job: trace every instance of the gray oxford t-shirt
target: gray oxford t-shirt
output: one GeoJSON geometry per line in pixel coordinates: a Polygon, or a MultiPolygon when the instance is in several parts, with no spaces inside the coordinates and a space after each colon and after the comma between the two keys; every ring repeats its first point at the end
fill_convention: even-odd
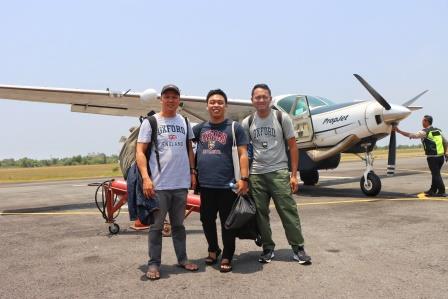
{"type": "MultiPolygon", "coordinates": [[[[190,187],[191,181],[190,169],[186,139],[188,130],[190,140],[194,138],[190,123],[186,129],[185,119],[181,115],[177,114],[173,117],[162,117],[158,112],[155,116],[157,123],[157,138],[161,170],[159,171],[156,159],[154,146],[151,147],[151,152],[149,162],[149,166],[153,183],[156,190],[164,190],[187,189],[190,187]]],[[[137,142],[144,143],[150,143],[152,130],[148,120],[146,118],[141,125],[137,142]]]]}
{"type": "Polygon", "coordinates": [[[282,128],[280,125],[274,112],[271,110],[270,114],[265,118],[261,118],[255,113],[252,124],[248,127],[249,116],[243,120],[242,125],[252,142],[253,150],[253,160],[250,172],[252,174],[262,174],[288,168],[288,159],[285,150],[285,139],[287,140],[295,136],[291,118],[287,114],[282,112],[282,128]]]}

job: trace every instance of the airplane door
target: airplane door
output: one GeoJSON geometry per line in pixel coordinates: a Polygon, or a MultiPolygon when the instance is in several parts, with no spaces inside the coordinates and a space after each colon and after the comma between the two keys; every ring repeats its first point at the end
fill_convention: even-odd
{"type": "Polygon", "coordinates": [[[298,143],[309,142],[313,139],[314,134],[311,116],[308,100],[307,100],[306,96],[297,96],[291,110],[290,114],[292,118],[295,132],[296,136],[296,140],[298,143]]]}

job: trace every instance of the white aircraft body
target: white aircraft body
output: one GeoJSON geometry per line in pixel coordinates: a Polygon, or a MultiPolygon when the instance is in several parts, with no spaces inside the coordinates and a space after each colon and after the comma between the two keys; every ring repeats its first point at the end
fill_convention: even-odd
{"type": "MultiPolygon", "coordinates": [[[[395,151],[396,147],[395,132],[391,132],[392,126],[409,116],[411,112],[422,107],[412,105],[426,90],[410,100],[400,105],[390,104],[379,94],[361,77],[355,74],[356,78],[362,83],[375,99],[370,101],[361,101],[336,104],[325,98],[314,96],[298,94],[275,96],[272,101],[273,108],[289,113],[293,121],[300,156],[299,171],[301,179],[306,185],[315,185],[319,180],[318,169],[334,169],[339,165],[341,153],[361,153],[365,155],[366,168],[360,182],[361,189],[367,196],[375,196],[381,191],[381,180],[374,172],[373,167],[372,150],[378,140],[390,135],[388,170],[388,175],[393,175],[395,167],[395,151]]],[[[71,105],[71,111],[75,112],[123,116],[142,116],[151,111],[160,111],[160,97],[154,89],[148,89],[141,93],[128,91],[124,93],[108,91],[18,86],[0,85],[0,98],[18,100],[65,104],[71,105]]],[[[192,121],[204,121],[210,118],[205,108],[205,97],[181,95],[180,113],[189,116],[192,121]]],[[[235,120],[241,120],[255,111],[250,100],[229,99],[227,113],[228,117],[235,120]]]]}

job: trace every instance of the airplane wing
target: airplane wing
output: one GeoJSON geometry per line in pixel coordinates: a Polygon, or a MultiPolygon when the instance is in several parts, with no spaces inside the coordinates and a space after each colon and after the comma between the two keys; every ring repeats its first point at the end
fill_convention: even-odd
{"type": "MultiPolygon", "coordinates": [[[[147,90],[143,92],[125,92],[125,93],[100,90],[89,90],[23,86],[0,85],[0,98],[5,99],[50,103],[64,104],[71,105],[71,111],[74,112],[98,114],[118,116],[125,116],[138,117],[142,115],[146,115],[150,110],[160,111],[161,107],[160,102],[160,95],[156,94],[155,90],[147,90]]],[[[209,116],[205,104],[205,97],[189,96],[181,95],[180,113],[189,115],[192,121],[208,120],[209,116]]],[[[235,120],[240,120],[249,114],[254,111],[249,100],[228,99],[228,117],[235,120]]]]}

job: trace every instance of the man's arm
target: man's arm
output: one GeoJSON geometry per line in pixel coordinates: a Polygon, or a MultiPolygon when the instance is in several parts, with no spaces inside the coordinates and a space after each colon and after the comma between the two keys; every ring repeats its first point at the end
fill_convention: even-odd
{"type": "Polygon", "coordinates": [[[149,175],[148,168],[148,163],[145,152],[146,153],[148,149],[149,143],[141,143],[137,142],[136,151],[136,163],[142,178],[143,187],[143,193],[147,199],[155,196],[155,192],[154,188],[153,183],[149,175]]]}
{"type": "Polygon", "coordinates": [[[442,138],[444,150],[445,161],[448,162],[448,142],[446,138],[442,135],[442,138]]]}
{"type": "Polygon", "coordinates": [[[419,131],[415,133],[406,132],[401,130],[397,127],[393,127],[393,130],[402,135],[411,139],[421,139],[426,137],[427,133],[424,131],[419,131]]]}
{"type": "Polygon", "coordinates": [[[197,185],[196,170],[195,159],[191,140],[189,140],[188,145],[188,154],[190,170],[191,178],[191,189],[194,190],[195,190],[197,185]]]}
{"type": "Polygon", "coordinates": [[[298,188],[297,170],[298,168],[299,158],[297,145],[295,137],[288,139],[288,143],[290,156],[291,176],[290,181],[291,189],[293,193],[297,192],[298,188]]]}
{"type": "MultiPolygon", "coordinates": [[[[240,168],[241,177],[245,177],[248,178],[249,174],[249,164],[247,150],[247,145],[242,145],[237,147],[238,151],[240,168]]],[[[238,183],[238,188],[237,193],[240,194],[246,194],[248,191],[248,183],[246,180],[242,180],[240,179],[238,183]]]]}

